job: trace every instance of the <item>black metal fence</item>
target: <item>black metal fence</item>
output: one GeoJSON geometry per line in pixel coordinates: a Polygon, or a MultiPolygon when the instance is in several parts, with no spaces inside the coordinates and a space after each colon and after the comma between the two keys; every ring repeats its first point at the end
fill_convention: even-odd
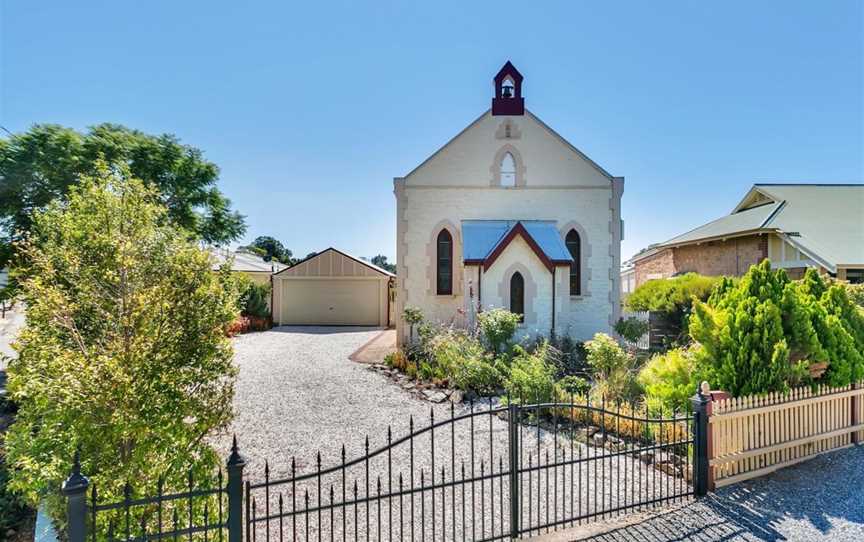
{"type": "Polygon", "coordinates": [[[295,458],[284,476],[271,476],[270,466],[265,464],[263,480],[243,480],[244,461],[235,441],[227,465],[227,481],[220,471],[213,487],[196,487],[190,474],[187,490],[163,495],[161,484],[153,497],[133,498],[128,484],[123,501],[100,504],[96,488],[89,485],[78,471],[63,485],[69,508],[69,542],[173,540],[247,542],[295,541],[304,542],[428,540],[481,542],[521,538],[705,494],[707,471],[707,399],[701,393],[693,398],[694,411],[658,418],[626,405],[569,401],[538,403],[509,402],[451,407],[446,415],[430,410],[428,423],[417,424],[409,418],[406,434],[395,438],[391,427],[386,428],[386,444],[372,451],[366,436],[360,456],[349,460],[344,444],[337,458],[315,456],[312,467],[303,469],[295,458]]]}

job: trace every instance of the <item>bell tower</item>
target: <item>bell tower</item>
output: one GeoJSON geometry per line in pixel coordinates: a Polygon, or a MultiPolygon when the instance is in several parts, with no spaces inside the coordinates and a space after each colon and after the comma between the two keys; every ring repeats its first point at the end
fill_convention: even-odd
{"type": "Polygon", "coordinates": [[[494,78],[495,96],[492,101],[492,116],[511,115],[524,115],[524,99],[521,93],[521,89],[523,77],[510,61],[508,60],[494,78]]]}

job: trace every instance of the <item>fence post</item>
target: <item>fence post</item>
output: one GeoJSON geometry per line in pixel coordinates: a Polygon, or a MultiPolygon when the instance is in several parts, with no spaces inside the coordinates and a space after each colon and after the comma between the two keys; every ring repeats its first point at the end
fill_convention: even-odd
{"type": "MultiPolygon", "coordinates": [[[[861,423],[858,416],[859,408],[859,401],[860,397],[854,394],[851,398],[851,424],[853,427],[861,423]]],[[[860,439],[860,431],[855,431],[851,433],[851,440],[852,444],[858,444],[860,439]]],[[[852,384],[852,389],[855,390],[860,389],[860,384],[856,382],[852,384]]]]}
{"type": "Polygon", "coordinates": [[[710,389],[707,382],[702,382],[696,393],[691,399],[694,415],[693,432],[694,454],[693,485],[695,496],[703,496],[707,494],[709,482],[709,456],[708,451],[709,429],[708,424],[710,397],[710,389]]]}
{"type": "Polygon", "coordinates": [[[72,473],[63,483],[61,491],[67,501],[68,542],[85,542],[87,533],[87,511],[86,492],[90,482],[87,477],[81,475],[80,458],[80,453],[75,451],[72,473]]]}
{"type": "Polygon", "coordinates": [[[519,493],[519,426],[518,428],[519,405],[509,401],[508,410],[509,463],[510,475],[510,537],[514,540],[518,539],[520,535],[520,529],[521,503],[519,493]]]}
{"type": "Polygon", "coordinates": [[[227,483],[228,503],[227,517],[228,533],[228,542],[243,542],[243,491],[242,487],[243,471],[246,461],[244,457],[240,454],[238,449],[236,436],[235,434],[232,444],[231,453],[227,461],[227,471],[228,479],[227,483]]]}

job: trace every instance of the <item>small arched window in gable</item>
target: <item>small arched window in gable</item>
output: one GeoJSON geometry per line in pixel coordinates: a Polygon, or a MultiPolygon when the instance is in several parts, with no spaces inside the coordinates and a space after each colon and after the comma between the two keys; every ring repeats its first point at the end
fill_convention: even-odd
{"type": "Polygon", "coordinates": [[[453,280],[452,265],[453,243],[452,237],[447,229],[442,229],[437,238],[436,267],[436,293],[439,295],[452,295],[453,287],[452,289],[453,280]]]}
{"type": "Polygon", "coordinates": [[[500,183],[502,187],[516,187],[516,162],[513,156],[510,152],[506,152],[503,157],[500,164],[500,183]]]}
{"type": "Polygon", "coordinates": [[[524,293],[525,295],[524,278],[517,270],[512,276],[510,282],[510,312],[520,315],[520,321],[524,321],[524,293]]]}
{"type": "Polygon", "coordinates": [[[575,229],[571,229],[567,234],[565,240],[566,246],[573,260],[570,266],[569,281],[569,287],[570,295],[581,295],[581,239],[578,233],[575,229]]]}

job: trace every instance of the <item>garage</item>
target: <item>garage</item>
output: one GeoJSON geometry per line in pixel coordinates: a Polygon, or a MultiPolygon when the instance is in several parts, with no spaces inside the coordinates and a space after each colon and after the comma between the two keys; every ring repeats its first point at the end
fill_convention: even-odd
{"type": "Polygon", "coordinates": [[[333,248],[329,248],[273,275],[273,320],[276,325],[347,325],[388,327],[392,312],[390,289],[394,275],[370,263],[333,248]]]}

